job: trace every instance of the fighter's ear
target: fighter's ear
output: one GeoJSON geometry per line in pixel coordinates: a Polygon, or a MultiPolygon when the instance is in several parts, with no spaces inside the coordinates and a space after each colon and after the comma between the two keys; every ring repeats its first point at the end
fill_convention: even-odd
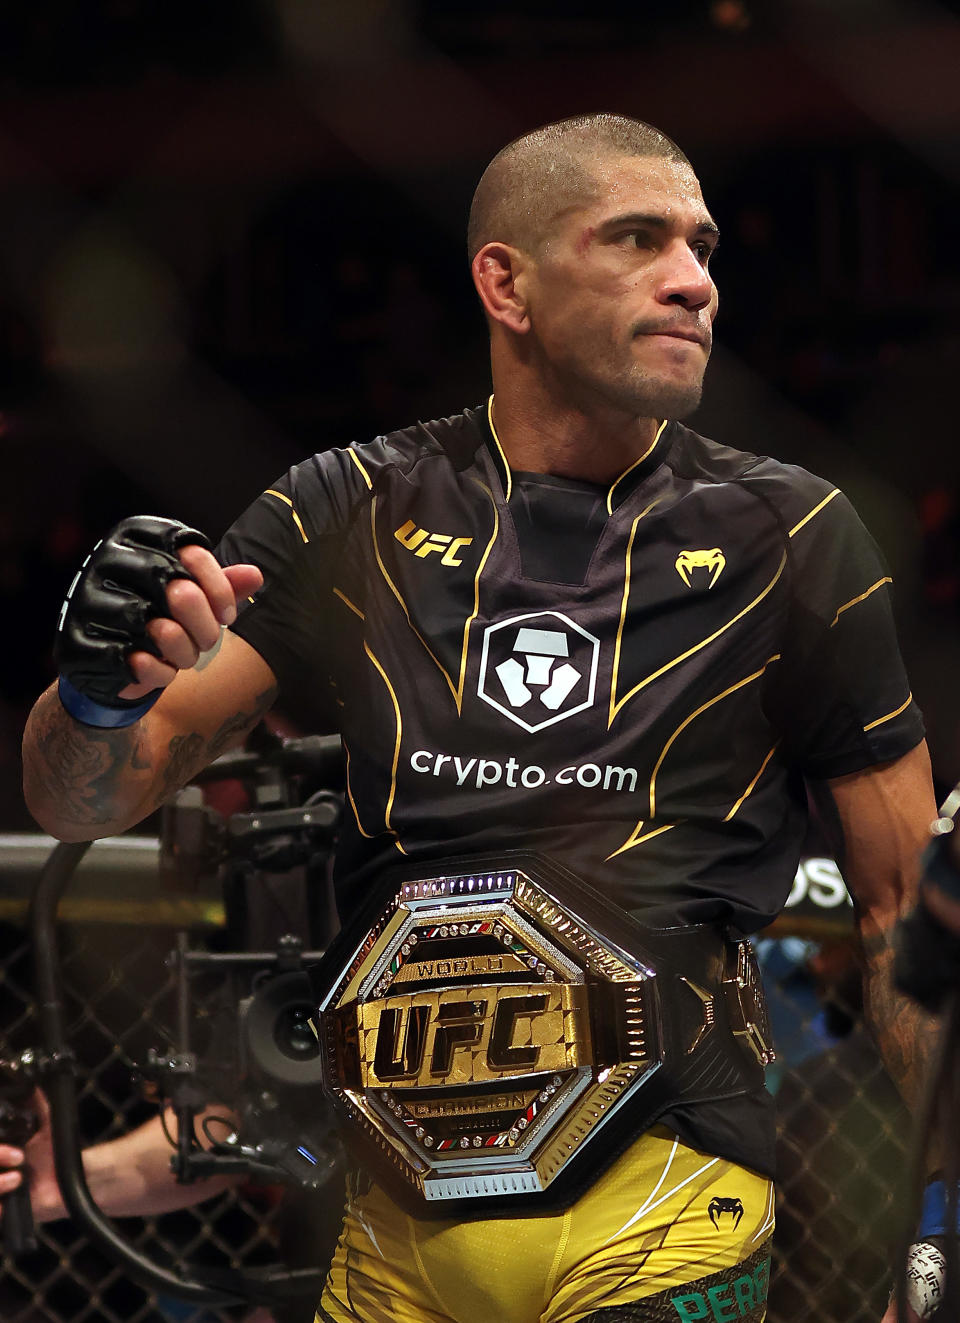
{"type": "Polygon", "coordinates": [[[474,283],[488,316],[516,334],[524,334],[531,328],[527,303],[530,263],[525,254],[518,248],[499,242],[492,242],[483,246],[474,257],[471,267],[474,283]]]}

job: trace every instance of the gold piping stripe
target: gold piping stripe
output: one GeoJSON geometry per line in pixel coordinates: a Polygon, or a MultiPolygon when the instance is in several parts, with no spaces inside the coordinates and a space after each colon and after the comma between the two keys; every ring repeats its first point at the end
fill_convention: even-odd
{"type": "Polygon", "coordinates": [[[505,500],[509,502],[512,490],[512,477],[511,470],[496,429],[493,416],[494,395],[492,393],[488,399],[487,412],[488,421],[493,438],[503,463],[506,475],[506,483],[505,500]]]}
{"type": "Polygon", "coordinates": [[[300,533],[302,540],[304,544],[309,544],[309,540],[304,529],[300,518],[293,505],[292,501],[288,496],[273,489],[267,489],[266,494],[276,497],[289,506],[293,520],[300,533]]]}
{"type": "Polygon", "coordinates": [[[869,597],[872,593],[885,584],[892,584],[892,578],[889,576],[885,576],[872,585],[864,592],[850,600],[839,608],[830,626],[831,629],[837,624],[842,613],[869,597]]]}
{"type": "MultiPolygon", "coordinates": [[[[716,631],[641,681],[620,700],[614,703],[618,673],[619,648],[615,656],[615,664],[612,678],[610,724],[623,706],[642,689],[678,664],[684,661],[718,638],[759,604],[771,591],[779,579],[786,563],[786,553],[784,553],[773,577],[756,598],[716,631]]],[[[621,622],[626,609],[626,593],[629,586],[625,582],[625,593],[621,622]]],[[[629,550],[628,552],[627,574],[629,574],[629,550]]]]}
{"type": "Polygon", "coordinates": [[[725,817],[723,822],[729,822],[736,814],[746,799],[750,796],[778,746],[779,741],[770,750],[765,757],[759,769],[744,791],[725,817]]]}
{"type": "Polygon", "coordinates": [[[367,471],[359,457],[353,448],[347,447],[347,453],[358,468],[362,475],[368,488],[372,490],[372,481],[367,471]]]}
{"type": "Polygon", "coordinates": [[[904,712],[912,701],[913,697],[912,692],[908,694],[906,701],[894,710],[864,726],[862,728],[865,733],[894,718],[904,712]]]}
{"type": "Polygon", "coordinates": [[[613,483],[608,492],[606,506],[608,514],[614,513],[612,505],[614,492],[618,484],[626,478],[634,469],[645,461],[655,448],[669,420],[665,419],[660,424],[650,445],[644,453],[627,467],[613,483]]]}
{"type": "Polygon", "coordinates": [[[383,576],[403,611],[409,626],[444,677],[453,696],[459,713],[460,709],[460,697],[450,676],[413,623],[407,606],[403,597],[394,583],[381,557],[376,530],[375,520],[377,503],[377,498],[373,498],[370,506],[372,543],[378,565],[383,576]]]}
{"type": "Polygon", "coordinates": [[[404,599],[392,579],[381,557],[375,524],[376,498],[371,502],[371,528],[373,545],[378,565],[384,578],[402,609],[410,627],[447,682],[455,702],[458,714],[461,713],[466,670],[470,629],[479,612],[479,587],[480,579],[490,553],[498,536],[499,528],[499,517],[495,499],[489,488],[483,482],[473,479],[490,500],[494,519],[492,532],[478,565],[474,580],[474,604],[472,613],[465,619],[458,682],[455,688],[451,677],[414,624],[404,599]]]}
{"type": "Polygon", "coordinates": [[[611,726],[616,713],[615,702],[615,693],[618,674],[624,624],[629,597],[632,548],[637,526],[641,519],[664,498],[660,497],[655,499],[634,519],[628,540],[625,563],[624,585],[619,622],[616,637],[608,721],[608,730],[611,726]]]}
{"type": "Polygon", "coordinates": [[[762,676],[769,665],[781,658],[779,653],[770,657],[760,669],[737,682],[713,697],[689,714],[668,739],[663,748],[651,775],[650,790],[649,819],[653,819],[656,814],[655,783],[658,773],[673,742],[693,720],[721,700],[762,676]]]}
{"type": "Polygon", "coordinates": [[[396,834],[391,824],[390,818],[396,791],[396,780],[402,736],[402,721],[400,709],[394,689],[385,670],[366,642],[364,642],[364,650],[378,671],[386,686],[392,701],[396,718],[396,733],[394,753],[391,771],[391,786],[384,814],[384,824],[386,829],[396,834]]]}
{"type": "Polygon", "coordinates": [[[833,489],[826,497],[805,516],[790,530],[789,535],[791,538],[809,521],[832,500],[840,494],[839,489],[833,489]]]}
{"type": "Polygon", "coordinates": [[[491,535],[478,566],[474,583],[474,607],[464,626],[461,660],[457,691],[455,695],[458,713],[460,713],[464,688],[470,629],[479,612],[479,583],[485,564],[498,536],[499,526],[499,514],[493,493],[486,485],[477,479],[473,479],[489,498],[493,512],[494,523],[491,535]]]}
{"type": "Polygon", "coordinates": [[[332,590],[333,594],[337,597],[356,615],[362,620],[365,620],[365,614],[353,603],[348,599],[342,591],[335,587],[332,590]]]}
{"type": "Polygon", "coordinates": [[[346,755],[346,788],[347,796],[357,824],[358,829],[363,837],[367,839],[373,839],[373,835],[365,830],[360,820],[358,809],[353,795],[350,780],[350,766],[351,758],[349,748],[344,740],[342,741],[344,750],[346,755]]]}
{"type": "Polygon", "coordinates": [[[627,841],[616,850],[606,857],[605,861],[609,861],[621,853],[641,843],[672,829],[679,824],[675,823],[670,823],[638,836],[633,835],[643,827],[642,821],[636,825],[627,841]]]}
{"type": "MultiPolygon", "coordinates": [[[[646,822],[655,818],[656,806],[655,784],[658,773],[673,742],[695,718],[724,698],[760,677],[772,662],[780,659],[780,654],[773,654],[759,670],[739,681],[701,705],[681,723],[665,743],[651,775],[648,819],[637,821],[623,845],[605,858],[611,859],[640,843],[677,826],[679,822],[668,824],[638,836],[646,822]]],[[[757,775],[726,820],[730,818],[751,791],[773,752],[772,749],[757,775]]]]}

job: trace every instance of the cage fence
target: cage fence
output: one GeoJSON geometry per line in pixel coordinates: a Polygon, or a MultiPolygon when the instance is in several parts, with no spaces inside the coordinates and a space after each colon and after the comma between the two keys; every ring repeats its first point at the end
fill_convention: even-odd
{"type": "MultiPolygon", "coordinates": [[[[898,1235],[910,1121],[863,1024],[849,909],[835,880],[817,890],[815,869],[804,863],[785,915],[757,939],[778,1055],[766,1082],[778,1101],[778,1203],[768,1318],[774,1323],[872,1323],[882,1315],[889,1291],[898,1235]]],[[[150,1049],[169,1044],[175,1011],[169,956],[177,927],[189,927],[192,942],[217,943],[221,916],[215,896],[172,897],[133,886],[83,889],[62,907],[58,934],[69,1042],[76,1057],[81,1138],[84,1146],[119,1137],[157,1113],[139,1070],[150,1049]]],[[[335,1181],[320,1196],[246,1183],[190,1208],[155,1217],[123,1219],[123,1231],[139,1250],[180,1271],[193,1265],[244,1268],[283,1258],[293,1266],[317,1267],[333,1248],[341,1191],[335,1181]]],[[[143,1289],[66,1219],[37,1226],[37,1250],[0,1261],[0,1319],[14,1323],[209,1323],[268,1317],[251,1306],[202,1307],[143,1289]]],[[[0,906],[0,1055],[9,1057],[39,1042],[25,911],[31,860],[5,867],[0,906]]],[[[224,1001],[221,986],[215,979],[195,990],[197,1043],[218,1032],[224,1001]]],[[[303,1302],[288,1309],[290,1323],[309,1323],[313,1311],[303,1302]]],[[[820,875],[839,876],[830,861],[819,860],[820,875]]]]}
{"type": "MultiPolygon", "coordinates": [[[[171,1040],[172,986],[165,959],[172,943],[170,928],[86,920],[62,925],[60,939],[68,1038],[76,1055],[80,1129],[84,1146],[116,1138],[156,1114],[156,1108],[145,1096],[139,1069],[151,1047],[162,1048],[171,1040]]],[[[36,1251],[4,1260],[0,1283],[0,1317],[25,1323],[157,1323],[171,1319],[237,1318],[238,1310],[205,1311],[150,1294],[131,1280],[84,1237],[79,1236],[68,1219],[38,1226],[36,1251]]],[[[277,1201],[273,1190],[242,1186],[193,1208],[146,1219],[124,1219],[124,1232],[142,1252],[179,1268],[191,1263],[234,1268],[277,1257],[277,1201]]],[[[6,1056],[37,1044],[38,1030],[31,989],[29,945],[23,927],[8,920],[0,926],[3,966],[0,985],[6,1056]]],[[[218,1008],[200,1001],[197,1019],[215,1021],[218,1008]]]]}

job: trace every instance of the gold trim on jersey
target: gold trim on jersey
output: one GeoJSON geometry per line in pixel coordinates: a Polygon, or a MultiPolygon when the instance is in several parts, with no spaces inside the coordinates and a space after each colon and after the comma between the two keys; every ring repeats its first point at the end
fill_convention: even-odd
{"type": "Polygon", "coordinates": [[[380,551],[376,528],[376,518],[377,498],[373,497],[370,508],[372,542],[377,562],[384,579],[403,610],[408,624],[445,679],[460,712],[460,698],[449,674],[414,624],[406,603],[385,565],[380,551]]]}
{"type": "Polygon", "coordinates": [[[740,680],[702,704],[684,719],[672,734],[664,745],[651,776],[650,787],[649,816],[652,820],[656,815],[656,778],[668,752],[674,741],[693,720],[721,700],[762,676],[769,665],[780,659],[781,653],[771,655],[761,668],[740,680]]]}
{"type": "Polygon", "coordinates": [[[346,596],[339,588],[333,587],[332,592],[337,597],[356,615],[361,619],[365,621],[365,613],[351,601],[346,596]]]}
{"type": "Polygon", "coordinates": [[[746,788],[725,817],[723,821],[728,822],[734,817],[746,799],[750,796],[776,750],[778,746],[779,740],[769,751],[763,760],[759,769],[746,788]]]}
{"type": "Polygon", "coordinates": [[[397,771],[402,737],[402,716],[394,688],[382,664],[370,648],[368,643],[364,641],[364,651],[372,662],[384,681],[392,701],[396,719],[396,734],[394,752],[391,770],[391,780],[390,791],[387,801],[384,814],[384,827],[396,836],[396,832],[392,826],[390,818],[396,792],[397,771]]]}
{"type": "Polygon", "coordinates": [[[414,624],[405,600],[390,575],[381,556],[376,528],[376,496],[371,503],[371,530],[373,546],[378,565],[384,578],[402,609],[409,626],[444,677],[454,699],[458,715],[461,714],[466,670],[470,629],[479,611],[479,589],[480,579],[490,552],[499,534],[499,516],[495,498],[486,484],[474,478],[473,480],[489,498],[493,514],[493,527],[491,535],[480,559],[474,578],[474,603],[473,610],[464,623],[459,673],[456,687],[448,672],[414,624]]]}
{"type": "Polygon", "coordinates": [[[512,491],[512,476],[510,466],[502,446],[494,421],[493,409],[494,395],[490,394],[487,405],[487,417],[492,436],[504,467],[506,481],[505,488],[505,500],[509,502],[512,491]]]}
{"type": "Polygon", "coordinates": [[[812,519],[831,501],[840,494],[839,489],[834,489],[824,498],[788,532],[791,538],[808,522],[812,519]]]}
{"type": "Polygon", "coordinates": [[[372,490],[372,481],[365,467],[356,452],[352,447],[348,447],[346,452],[353,461],[361,473],[368,488],[372,490]]]}
{"type": "Polygon", "coordinates": [[[629,474],[649,457],[656,447],[669,420],[664,419],[657,428],[653,439],[648,448],[615,479],[608,492],[606,502],[607,514],[613,514],[613,496],[616,488],[629,474]]]}
{"type": "Polygon", "coordinates": [[[621,641],[629,594],[630,558],[636,521],[628,543],[626,563],[624,592],[615,650],[611,689],[610,713],[608,723],[608,729],[624,705],[642,689],[678,664],[686,660],[719,637],[760,603],[771,591],[781,576],[787,560],[785,551],[773,577],[760,593],[745,607],[717,630],[640,681],[620,699],[615,699],[618,679],[621,641]]]}
{"type": "Polygon", "coordinates": [[[636,824],[626,842],[606,857],[605,862],[609,861],[631,848],[668,831],[678,826],[680,822],[668,823],[636,836],[636,832],[641,831],[645,820],[642,820],[636,824]]]}
{"type": "Polygon", "coordinates": [[[361,822],[359,812],[352,791],[350,779],[350,769],[351,757],[349,748],[345,740],[341,736],[346,759],[345,775],[347,796],[360,834],[366,839],[374,839],[374,834],[366,831],[361,822]]]}
{"type": "Polygon", "coordinates": [[[872,585],[864,592],[850,600],[839,608],[830,626],[832,629],[838,622],[840,617],[845,611],[869,597],[872,593],[885,584],[892,584],[892,578],[889,576],[884,576],[872,585]]]}
{"type": "Polygon", "coordinates": [[[490,538],[479,562],[474,582],[474,607],[464,626],[461,660],[456,698],[458,714],[460,713],[464,688],[470,629],[479,612],[479,589],[480,579],[490,553],[496,541],[499,531],[499,514],[494,494],[486,484],[476,478],[471,479],[486,495],[490,501],[493,515],[493,528],[490,538]]]}
{"type": "Polygon", "coordinates": [[[608,730],[615,716],[615,694],[622,643],[622,636],[630,589],[632,548],[637,527],[640,521],[644,517],[664,498],[660,497],[656,499],[637,515],[633,521],[628,539],[625,562],[624,587],[615,645],[608,724],[608,730]]]}
{"type": "Polygon", "coordinates": [[[893,719],[905,711],[912,701],[913,697],[912,692],[908,694],[904,703],[894,710],[875,720],[861,727],[865,733],[893,719]]]}
{"type": "MultiPolygon", "coordinates": [[[[396,732],[394,752],[392,764],[390,789],[384,813],[384,828],[395,837],[394,843],[402,854],[406,853],[399,841],[397,833],[391,822],[391,814],[396,793],[397,773],[402,735],[402,716],[394,688],[384,668],[365,640],[364,651],[382,678],[392,701],[396,720],[396,732]]],[[[374,835],[366,830],[361,823],[358,809],[352,791],[350,779],[350,769],[351,757],[347,742],[343,741],[346,758],[346,793],[361,835],[367,839],[374,839],[374,835]]]]}
{"type": "MultiPolygon", "coordinates": [[[[651,774],[649,793],[649,809],[648,818],[638,821],[623,844],[605,858],[608,860],[678,824],[671,823],[642,834],[642,829],[646,823],[654,820],[656,816],[656,782],[659,772],[672,745],[682,732],[694,719],[726,697],[762,676],[769,665],[780,659],[781,653],[771,655],[761,668],[737,682],[705,702],[688,715],[673,732],[664,745],[651,774]]],[[[759,771],[750,789],[759,777],[759,771]]]]}
{"type": "Polygon", "coordinates": [[[279,499],[287,505],[290,509],[292,518],[300,534],[304,544],[309,544],[309,540],[299,516],[293,505],[291,498],[284,494],[274,489],[267,489],[264,494],[273,496],[279,499]]]}

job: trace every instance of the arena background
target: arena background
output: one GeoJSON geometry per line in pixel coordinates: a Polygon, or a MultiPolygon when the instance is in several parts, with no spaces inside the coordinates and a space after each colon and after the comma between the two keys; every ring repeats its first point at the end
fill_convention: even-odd
{"type": "MultiPolygon", "coordinates": [[[[218,534],[284,467],[311,452],[480,402],[488,392],[485,331],[466,273],[463,234],[470,194],[487,159],[509,138],[550,119],[602,108],[646,118],[676,138],[692,160],[724,236],[715,267],[722,304],[698,430],[739,447],[802,463],[844,487],[892,563],[904,651],[943,787],[959,777],[960,452],[955,415],[960,303],[960,22],[956,5],[892,0],[673,0],[668,4],[551,0],[43,0],[5,5],[0,16],[0,506],[0,832],[32,830],[19,790],[19,739],[29,704],[51,677],[50,641],[58,604],[79,560],[99,534],[131,511],[167,513],[218,534]]],[[[849,1000],[848,909],[826,863],[812,862],[780,932],[763,940],[780,1032],[781,1062],[771,1082],[783,1102],[783,1187],[772,1319],[876,1319],[886,1292],[904,1122],[849,1000]]],[[[139,909],[108,893],[72,909],[66,933],[77,1049],[85,1065],[84,1128],[89,1139],[119,1132],[148,1111],[132,1089],[129,1068],[162,1020],[163,957],[179,912],[146,889],[139,909]]],[[[132,1288],[64,1224],[46,1230],[38,1253],[3,1267],[0,1314],[20,1321],[200,1318],[132,1288]]],[[[276,1218],[267,1194],[245,1191],[196,1213],[132,1228],[144,1243],[235,1258],[259,1254],[276,1218]]],[[[27,879],[7,871],[2,879],[4,1049],[17,1051],[35,1036],[22,917],[27,879]]]]}

